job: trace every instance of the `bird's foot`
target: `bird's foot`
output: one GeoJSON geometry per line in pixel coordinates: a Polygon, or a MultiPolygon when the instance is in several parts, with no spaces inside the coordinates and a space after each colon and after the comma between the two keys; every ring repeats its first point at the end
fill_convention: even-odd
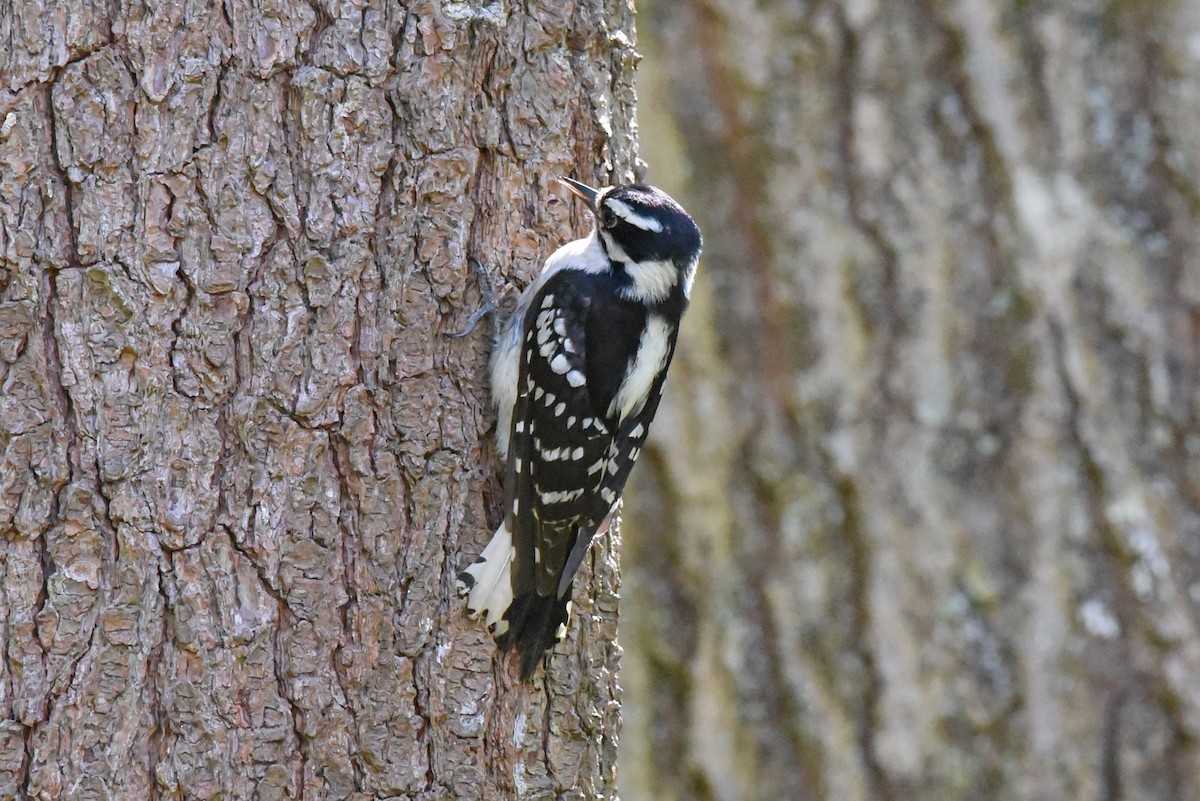
{"type": "Polygon", "coordinates": [[[483,318],[490,315],[492,319],[493,341],[499,338],[498,304],[491,278],[486,269],[478,259],[471,257],[467,260],[475,272],[479,283],[481,298],[481,305],[472,312],[468,319],[466,326],[458,332],[445,332],[444,337],[454,339],[466,337],[473,332],[483,318]]]}

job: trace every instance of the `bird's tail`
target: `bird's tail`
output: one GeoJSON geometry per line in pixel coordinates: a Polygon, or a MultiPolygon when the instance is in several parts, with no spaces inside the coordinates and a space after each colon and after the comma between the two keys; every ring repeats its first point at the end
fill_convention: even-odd
{"type": "Polygon", "coordinates": [[[474,563],[459,573],[457,579],[459,594],[467,596],[467,612],[473,617],[482,617],[492,634],[502,634],[507,625],[503,618],[513,600],[511,580],[512,538],[507,526],[502,524],[479,557],[474,563]]]}
{"type": "Polygon", "coordinates": [[[515,647],[519,655],[522,680],[528,680],[535,671],[545,652],[554,647],[564,636],[569,619],[571,603],[564,598],[571,598],[569,585],[563,598],[543,596],[533,592],[524,593],[514,599],[504,616],[509,627],[496,636],[496,641],[501,650],[508,650],[515,647]]]}
{"type": "Polygon", "coordinates": [[[564,636],[570,613],[571,586],[569,580],[559,597],[540,596],[536,591],[523,593],[514,599],[511,579],[512,535],[503,523],[475,562],[459,573],[457,579],[459,594],[467,596],[467,611],[472,617],[482,618],[502,650],[516,649],[520,656],[522,680],[528,680],[535,671],[544,652],[552,648],[564,636]]]}

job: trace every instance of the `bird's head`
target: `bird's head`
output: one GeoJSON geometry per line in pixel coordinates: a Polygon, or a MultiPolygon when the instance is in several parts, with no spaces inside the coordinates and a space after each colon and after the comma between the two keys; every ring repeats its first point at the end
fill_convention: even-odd
{"type": "Polygon", "coordinates": [[[562,182],[578,197],[584,201],[595,216],[598,237],[609,259],[625,265],[636,283],[630,293],[642,299],[658,300],[674,286],[682,287],[685,296],[689,293],[702,243],[701,233],[692,218],[673,198],[655,187],[639,184],[619,185],[598,190],[564,177],[562,182]]]}

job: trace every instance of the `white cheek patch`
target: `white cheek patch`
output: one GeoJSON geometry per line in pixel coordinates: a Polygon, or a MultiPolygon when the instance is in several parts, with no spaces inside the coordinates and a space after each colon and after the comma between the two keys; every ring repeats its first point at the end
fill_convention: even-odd
{"type": "Polygon", "coordinates": [[[620,290],[621,294],[628,299],[638,301],[661,301],[668,297],[679,278],[679,272],[670,260],[635,262],[621,246],[615,242],[609,233],[603,231],[601,235],[610,257],[615,261],[622,262],[625,266],[625,270],[632,280],[632,285],[620,290]]]}
{"type": "Polygon", "coordinates": [[[638,213],[623,201],[613,198],[604,201],[604,205],[627,222],[645,231],[661,232],[664,228],[659,221],[651,217],[638,213]]]}
{"type": "Polygon", "coordinates": [[[632,286],[621,291],[632,300],[660,301],[668,297],[678,278],[678,272],[673,263],[669,261],[646,261],[641,263],[633,262],[626,264],[626,271],[632,279],[632,286]]]}

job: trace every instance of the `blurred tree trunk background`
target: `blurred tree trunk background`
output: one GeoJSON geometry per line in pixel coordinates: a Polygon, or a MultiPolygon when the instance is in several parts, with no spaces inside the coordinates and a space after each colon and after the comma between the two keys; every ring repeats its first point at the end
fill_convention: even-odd
{"type": "Polygon", "coordinates": [[[639,9],[640,49],[650,54],[638,101],[649,179],[676,193],[700,220],[706,239],[696,306],[687,321],[668,395],[626,508],[622,771],[624,799],[795,799],[1167,800],[1200,798],[1200,75],[1200,5],[1194,2],[845,0],[814,1],[652,0],[639,9]]]}
{"type": "Polygon", "coordinates": [[[444,341],[480,300],[466,258],[477,255],[503,283],[525,284],[551,249],[584,229],[586,213],[563,200],[555,177],[629,177],[633,165],[632,10],[624,0],[529,4],[318,0],[187,0],[165,3],[0,0],[0,737],[0,799],[123,799],[611,798],[615,796],[615,551],[608,542],[594,554],[594,594],[579,594],[571,639],[536,686],[518,689],[482,627],[466,619],[453,591],[453,573],[481,549],[498,517],[485,386],[486,336],[444,341]]]}

